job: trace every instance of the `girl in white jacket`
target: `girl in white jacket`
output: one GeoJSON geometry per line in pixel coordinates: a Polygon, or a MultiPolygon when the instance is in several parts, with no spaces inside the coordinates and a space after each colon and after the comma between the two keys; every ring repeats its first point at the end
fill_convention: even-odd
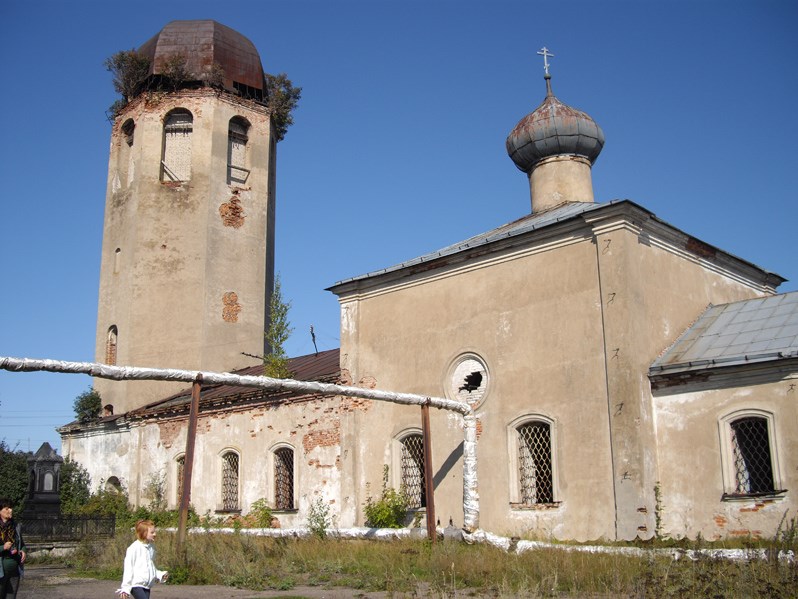
{"type": "Polygon", "coordinates": [[[122,585],[117,591],[121,599],[149,599],[151,586],[157,581],[164,582],[168,579],[168,572],[157,570],[154,563],[155,550],[153,545],[156,535],[155,524],[150,520],[142,520],[137,523],[135,528],[137,539],[127,549],[125,558],[122,585]]]}

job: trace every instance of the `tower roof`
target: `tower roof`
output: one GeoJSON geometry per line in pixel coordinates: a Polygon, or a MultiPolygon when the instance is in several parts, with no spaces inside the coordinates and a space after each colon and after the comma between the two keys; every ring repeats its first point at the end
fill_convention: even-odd
{"type": "Polygon", "coordinates": [[[509,156],[520,170],[529,173],[537,163],[546,158],[558,155],[576,155],[585,157],[593,164],[604,146],[604,134],[596,122],[585,113],[562,103],[551,91],[550,75],[546,72],[547,95],[541,104],[532,112],[520,120],[507,138],[506,145],[509,156]]]}
{"type": "Polygon", "coordinates": [[[159,32],[138,49],[139,53],[146,55],[150,60],[150,75],[163,75],[168,59],[176,55],[183,55],[186,59],[186,68],[193,78],[198,81],[206,79],[212,72],[215,62],[223,70],[224,88],[231,92],[262,99],[264,87],[264,73],[259,54],[253,43],[243,35],[232,29],[213,20],[171,21],[159,32]]]}

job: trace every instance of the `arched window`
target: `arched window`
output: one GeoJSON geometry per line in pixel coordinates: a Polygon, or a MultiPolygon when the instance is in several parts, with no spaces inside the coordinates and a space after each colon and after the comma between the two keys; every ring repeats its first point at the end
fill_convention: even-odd
{"type": "Polygon", "coordinates": [[[122,492],[122,485],[119,479],[115,476],[111,476],[106,480],[105,485],[105,490],[112,493],[118,493],[122,492]]]}
{"type": "Polygon", "coordinates": [[[280,447],[274,451],[274,483],[275,495],[274,504],[276,510],[292,510],[295,508],[294,499],[294,450],[289,447],[280,447]]]}
{"type": "Polygon", "coordinates": [[[193,128],[193,117],[190,112],[184,109],[175,109],[166,116],[164,123],[163,157],[161,167],[161,180],[168,182],[181,182],[190,180],[191,174],[191,139],[193,128]]]}
{"type": "Polygon", "coordinates": [[[401,452],[400,463],[401,488],[409,499],[408,508],[419,508],[426,507],[426,489],[424,469],[423,435],[412,433],[400,439],[401,452]]]}
{"type": "Polygon", "coordinates": [[[43,491],[48,492],[52,492],[54,489],[54,475],[52,471],[48,471],[44,473],[43,487],[43,491]]]}
{"type": "Polygon", "coordinates": [[[721,437],[725,440],[722,455],[725,493],[724,498],[744,497],[770,495],[780,493],[780,480],[775,439],[774,420],[772,413],[756,410],[743,410],[730,414],[721,420],[721,437]]]}
{"type": "Polygon", "coordinates": [[[106,351],[106,364],[111,365],[115,365],[117,360],[118,328],[114,325],[111,325],[108,330],[107,334],[106,351]]]}
{"type": "Polygon", "coordinates": [[[127,119],[121,127],[122,141],[119,154],[119,169],[123,176],[124,185],[130,185],[134,177],[133,154],[132,150],[134,143],[135,122],[131,119],[127,119]]]}
{"type": "Polygon", "coordinates": [[[249,123],[241,117],[234,117],[229,121],[228,144],[228,184],[243,184],[247,181],[249,174],[247,167],[247,147],[249,123]]]}
{"type": "Polygon", "coordinates": [[[550,424],[539,421],[534,421],[517,427],[518,443],[518,456],[520,499],[521,503],[529,505],[553,502],[553,491],[550,424]]]}
{"type": "Polygon", "coordinates": [[[556,441],[554,421],[542,415],[526,415],[518,418],[509,424],[507,431],[510,473],[510,505],[516,508],[525,508],[559,503],[557,488],[555,440],[556,441]]]}
{"type": "Polygon", "coordinates": [[[222,509],[225,511],[234,511],[239,509],[239,455],[233,451],[227,451],[222,456],[222,509]]]}

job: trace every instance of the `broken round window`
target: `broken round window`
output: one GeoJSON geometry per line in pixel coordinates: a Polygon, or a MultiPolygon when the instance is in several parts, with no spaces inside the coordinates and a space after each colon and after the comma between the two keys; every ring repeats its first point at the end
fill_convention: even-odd
{"type": "Polygon", "coordinates": [[[488,370],[483,360],[475,354],[463,354],[455,360],[449,370],[447,394],[450,398],[467,403],[475,410],[484,402],[489,380],[488,370]]]}

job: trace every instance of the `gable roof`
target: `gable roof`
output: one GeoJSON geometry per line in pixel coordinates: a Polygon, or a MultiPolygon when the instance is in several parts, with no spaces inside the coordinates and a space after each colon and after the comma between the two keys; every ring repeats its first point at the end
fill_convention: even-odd
{"type": "Polygon", "coordinates": [[[523,243],[524,237],[547,228],[552,230],[558,225],[570,222],[572,224],[618,212],[625,212],[640,219],[657,223],[661,232],[666,231],[678,238],[686,251],[720,260],[727,264],[733,264],[757,273],[771,290],[786,280],[783,277],[695,238],[661,219],[645,208],[627,199],[617,199],[605,203],[583,202],[566,202],[544,211],[530,214],[509,223],[427,254],[389,267],[339,281],[326,289],[337,294],[343,293],[364,283],[382,279],[386,275],[397,278],[467,260],[469,256],[486,254],[508,243],[523,243]]]}
{"type": "Polygon", "coordinates": [[[757,298],[709,307],[699,319],[660,357],[650,366],[649,375],[656,375],[685,372],[724,366],[732,366],[793,358],[798,358],[798,291],[761,298],[757,298]]]}

